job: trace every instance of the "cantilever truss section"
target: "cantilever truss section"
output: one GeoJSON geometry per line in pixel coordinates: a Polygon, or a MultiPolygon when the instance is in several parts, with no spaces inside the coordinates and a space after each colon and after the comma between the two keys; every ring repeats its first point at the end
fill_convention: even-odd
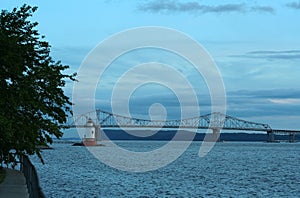
{"type": "Polygon", "coordinates": [[[66,126],[71,127],[86,127],[87,120],[92,119],[95,125],[95,126],[99,126],[102,128],[116,128],[120,127],[125,128],[170,128],[193,129],[197,128],[200,129],[214,129],[237,130],[260,131],[270,131],[272,130],[268,124],[257,123],[244,120],[233,117],[217,112],[212,113],[201,116],[195,117],[179,120],[151,120],[135,118],[114,114],[109,112],[98,109],[98,110],[77,116],[72,120],[75,120],[66,126]]]}

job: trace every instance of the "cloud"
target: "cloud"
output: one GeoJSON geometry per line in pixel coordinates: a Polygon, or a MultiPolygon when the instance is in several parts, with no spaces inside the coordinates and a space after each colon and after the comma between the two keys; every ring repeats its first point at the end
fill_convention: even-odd
{"type": "Polygon", "coordinates": [[[288,98],[284,99],[269,99],[270,102],[277,104],[300,104],[300,99],[288,98]]]}
{"type": "Polygon", "coordinates": [[[63,60],[63,63],[69,65],[77,70],[84,58],[89,52],[92,48],[94,46],[60,46],[58,47],[53,47],[51,53],[55,58],[59,60],[63,60]]]}
{"type": "MultiPolygon", "coordinates": [[[[240,90],[227,92],[227,114],[233,116],[247,118],[247,117],[274,116],[299,116],[300,100],[300,89],[268,89],[266,90],[240,90]]],[[[168,114],[168,119],[178,118],[180,115],[180,103],[174,94],[170,92],[153,92],[151,93],[139,94],[132,97],[129,104],[123,102],[121,106],[128,105],[133,116],[145,118],[143,115],[147,117],[149,108],[153,103],[160,103],[165,107],[168,114]]],[[[205,114],[210,112],[211,100],[209,94],[198,94],[198,104],[201,114],[205,114]]],[[[195,104],[192,99],[184,107],[185,109],[189,108],[193,109],[195,104]]],[[[107,105],[103,103],[97,107],[101,108],[110,109],[107,105]]],[[[191,115],[187,117],[192,117],[196,115],[191,115]]],[[[189,96],[187,95],[187,100],[189,100],[189,96]]]]}
{"type": "Polygon", "coordinates": [[[263,13],[269,13],[273,14],[275,13],[275,9],[273,7],[269,6],[254,6],[250,8],[252,9],[250,10],[263,13]]]}
{"type": "Polygon", "coordinates": [[[168,0],[158,1],[159,0],[154,0],[140,5],[138,9],[142,11],[146,11],[154,13],[161,13],[182,12],[186,12],[190,13],[192,12],[196,12],[204,14],[205,13],[227,13],[236,12],[240,13],[251,12],[269,13],[273,13],[275,12],[274,8],[273,8],[269,6],[254,6],[250,7],[244,4],[233,4],[211,5],[203,5],[196,1],[185,2],[181,2],[168,0]]]}
{"type": "Polygon", "coordinates": [[[252,51],[245,53],[247,54],[239,55],[233,55],[229,57],[247,58],[265,59],[272,60],[278,59],[285,60],[291,60],[300,59],[300,50],[285,50],[281,51],[252,51]]]}
{"type": "Polygon", "coordinates": [[[299,116],[300,100],[300,90],[294,89],[270,89],[268,90],[241,90],[228,92],[227,95],[228,114],[231,115],[241,117],[245,117],[275,116],[273,117],[280,116],[299,116]]]}
{"type": "Polygon", "coordinates": [[[290,8],[300,10],[300,2],[289,2],[291,3],[287,3],[286,6],[290,8]]]}
{"type": "MultiPolygon", "coordinates": [[[[300,112],[299,114],[300,102],[300,89],[268,89],[264,90],[245,90],[227,91],[227,114],[231,116],[251,121],[269,124],[273,127],[278,128],[294,128],[299,125],[299,120],[300,112]]],[[[132,97],[129,104],[130,116],[138,118],[150,119],[149,110],[152,104],[159,103],[166,109],[167,120],[180,119],[181,111],[181,107],[179,102],[175,95],[169,92],[160,93],[156,92],[142,95],[137,95],[132,97]]],[[[198,99],[200,111],[200,116],[210,112],[210,95],[198,95],[198,99]]],[[[112,112],[109,102],[105,102],[105,100],[98,100],[102,103],[97,103],[97,108],[104,109],[110,112],[112,112]]],[[[194,106],[191,102],[191,106],[184,106],[185,110],[193,112],[194,106]]],[[[128,115],[122,112],[122,109],[118,109],[117,113],[121,115],[128,115]]],[[[196,116],[191,114],[192,115],[183,116],[187,118],[196,116]]]]}
{"type": "Polygon", "coordinates": [[[251,90],[253,91],[247,90],[241,90],[228,92],[228,96],[247,98],[263,99],[267,99],[271,98],[275,99],[281,99],[292,98],[299,99],[300,97],[300,90],[296,89],[270,89],[266,90],[251,90]]]}
{"type": "Polygon", "coordinates": [[[284,50],[280,51],[252,51],[247,53],[250,54],[284,54],[282,53],[287,54],[296,53],[300,53],[300,50],[284,50]]]}

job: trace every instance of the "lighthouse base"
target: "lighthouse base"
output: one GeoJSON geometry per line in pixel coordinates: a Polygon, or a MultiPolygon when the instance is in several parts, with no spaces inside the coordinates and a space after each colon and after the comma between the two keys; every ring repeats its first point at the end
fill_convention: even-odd
{"type": "Polygon", "coordinates": [[[84,138],[82,141],[83,145],[86,146],[96,146],[97,144],[97,142],[95,138],[84,138]]]}

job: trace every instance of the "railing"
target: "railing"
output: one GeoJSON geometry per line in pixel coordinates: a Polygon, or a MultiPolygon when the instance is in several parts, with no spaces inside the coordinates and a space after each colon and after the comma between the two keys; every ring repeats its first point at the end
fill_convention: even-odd
{"type": "Polygon", "coordinates": [[[26,182],[29,195],[30,198],[45,198],[45,196],[40,186],[38,176],[35,168],[32,164],[27,156],[23,156],[20,158],[21,166],[21,170],[23,173],[26,179],[26,182]]]}

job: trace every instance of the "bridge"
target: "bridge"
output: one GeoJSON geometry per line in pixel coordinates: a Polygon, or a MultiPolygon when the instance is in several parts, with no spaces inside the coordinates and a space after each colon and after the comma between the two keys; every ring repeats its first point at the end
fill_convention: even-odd
{"type": "Polygon", "coordinates": [[[101,130],[99,129],[120,128],[166,128],[173,129],[171,128],[182,129],[211,129],[213,136],[218,137],[221,129],[224,130],[252,131],[267,132],[267,142],[275,142],[274,134],[285,134],[289,135],[289,141],[294,142],[296,133],[300,133],[300,131],[295,130],[291,130],[273,129],[267,124],[253,122],[244,120],[227,115],[217,112],[212,113],[200,116],[190,118],[178,120],[152,120],[135,118],[114,114],[110,112],[104,111],[100,109],[95,110],[97,111],[90,112],[73,117],[73,121],[68,121],[66,127],[70,128],[74,127],[81,128],[87,128],[94,127],[96,132],[101,130]]]}

